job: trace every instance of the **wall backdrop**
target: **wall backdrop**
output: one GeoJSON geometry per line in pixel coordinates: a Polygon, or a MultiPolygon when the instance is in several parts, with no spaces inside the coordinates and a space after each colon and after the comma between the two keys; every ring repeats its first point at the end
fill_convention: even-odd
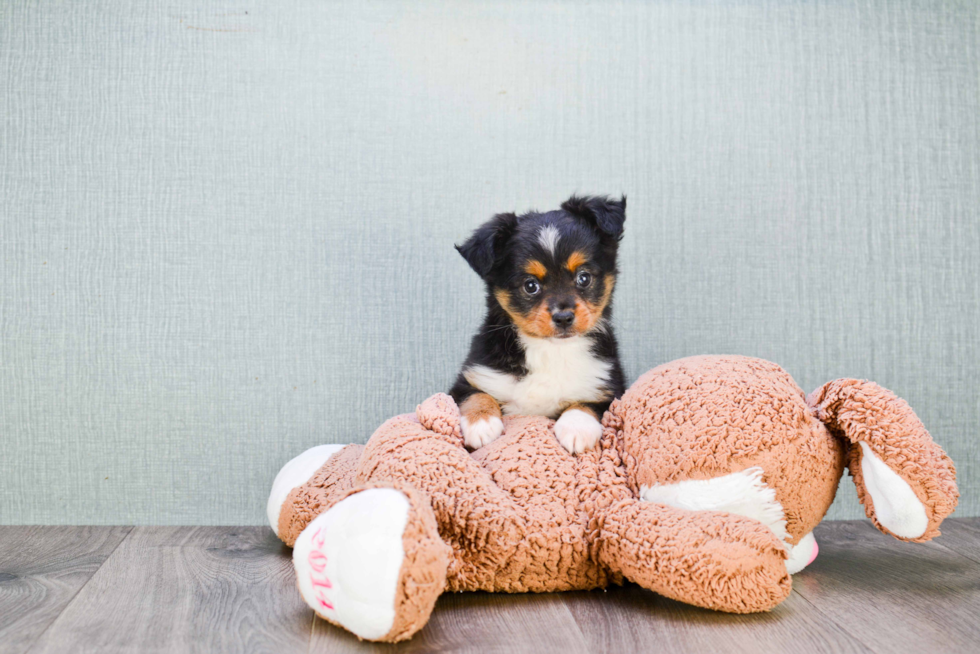
{"type": "MultiPolygon", "coordinates": [[[[615,319],[630,379],[666,360],[699,353],[737,353],[768,358],[782,364],[807,391],[837,376],[872,378],[907,399],[959,466],[962,516],[980,513],[980,5],[973,2],[859,1],[837,2],[290,2],[118,2],[3,2],[0,15],[0,523],[262,523],[271,478],[287,459],[316,443],[366,441],[377,424],[449,385],[481,316],[481,285],[451,246],[495,211],[554,208],[572,192],[626,192],[629,204],[615,319]]],[[[847,478],[830,517],[862,516],[847,478]]]]}

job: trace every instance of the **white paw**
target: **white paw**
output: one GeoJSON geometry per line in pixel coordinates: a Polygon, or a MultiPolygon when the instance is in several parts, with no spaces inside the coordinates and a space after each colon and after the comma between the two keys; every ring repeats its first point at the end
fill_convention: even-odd
{"type": "Polygon", "coordinates": [[[336,445],[322,445],[309,449],[286,463],[277,475],[274,481],[267,504],[267,517],[274,532],[278,535],[278,526],[282,505],[291,491],[295,488],[307,482],[323,465],[330,457],[346,446],[338,444],[336,445]]]}
{"type": "Polygon", "coordinates": [[[461,421],[461,426],[464,442],[467,447],[474,450],[484,446],[497,439],[503,432],[503,424],[500,417],[493,416],[488,419],[482,419],[476,420],[471,423],[464,415],[461,421]]]}
{"type": "Polygon", "coordinates": [[[571,409],[564,412],[554,425],[554,432],[560,444],[570,453],[581,453],[594,447],[602,435],[602,425],[594,416],[587,412],[577,409],[571,409]]]}
{"type": "Polygon", "coordinates": [[[399,491],[383,488],[366,490],[347,497],[311,522],[296,540],[293,551],[293,562],[300,591],[307,604],[319,614],[336,622],[363,639],[376,640],[389,633],[394,622],[397,587],[404,555],[403,536],[408,517],[409,505],[407,498],[399,491]]]}

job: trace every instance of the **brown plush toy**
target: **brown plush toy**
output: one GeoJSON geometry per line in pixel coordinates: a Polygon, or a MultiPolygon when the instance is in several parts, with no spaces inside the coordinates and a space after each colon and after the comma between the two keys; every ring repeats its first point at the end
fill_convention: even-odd
{"type": "Polygon", "coordinates": [[[506,417],[504,436],[471,454],[463,448],[458,408],[446,394],[436,394],[411,413],[390,419],[363,445],[315,447],[287,464],[275,480],[268,507],[271,526],[292,551],[302,598],[323,618],[369,640],[397,641],[409,638],[426,624],[438,596],[445,591],[543,592],[598,588],[627,579],[667,597],[711,609],[742,613],[770,610],[789,595],[792,575],[810,562],[818,549],[811,533],[831,504],[845,465],[849,468],[868,516],[881,531],[909,541],[930,540],[958,502],[954,466],[905,402],[872,382],[844,379],[825,384],[807,398],[786,372],[768,361],[736,356],[705,356],[672,361],[645,374],[604,414],[604,434],[597,448],[573,457],[555,440],[552,421],[541,417],[506,417]]]}

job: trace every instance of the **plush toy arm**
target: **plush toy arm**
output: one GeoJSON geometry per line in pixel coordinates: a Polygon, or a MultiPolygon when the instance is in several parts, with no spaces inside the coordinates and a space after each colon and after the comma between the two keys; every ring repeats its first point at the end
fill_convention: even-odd
{"type": "Polygon", "coordinates": [[[667,597],[706,608],[733,613],[749,613],[769,610],[786,598],[791,590],[791,578],[786,569],[784,546],[768,527],[757,521],[730,513],[711,511],[688,511],[650,502],[626,499],[614,504],[605,511],[599,537],[599,559],[607,567],[644,587],[667,597]]]}
{"type": "Polygon", "coordinates": [[[955,508],[958,498],[955,469],[951,460],[934,441],[909,405],[890,391],[872,382],[850,379],[841,379],[827,383],[810,394],[807,401],[815,415],[848,444],[848,466],[867,515],[881,531],[903,540],[917,542],[926,541],[940,534],[938,526],[955,508]]]}
{"type": "Polygon", "coordinates": [[[448,441],[463,447],[463,437],[461,429],[461,418],[460,411],[452,397],[444,393],[437,393],[418,405],[416,411],[417,420],[427,429],[447,437],[448,441]]]}

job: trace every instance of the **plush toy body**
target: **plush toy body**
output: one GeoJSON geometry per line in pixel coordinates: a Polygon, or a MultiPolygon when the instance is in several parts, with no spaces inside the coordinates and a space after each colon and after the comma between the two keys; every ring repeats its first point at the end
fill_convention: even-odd
{"type": "Polygon", "coordinates": [[[286,544],[293,546],[299,590],[320,616],[369,640],[395,641],[408,638],[424,626],[439,595],[445,591],[543,592],[601,587],[627,579],[670,598],[721,611],[750,612],[770,610],[790,593],[791,576],[817,556],[812,531],[831,504],[844,467],[848,465],[868,515],[881,530],[904,540],[923,541],[938,535],[938,524],[953,510],[958,496],[953,465],[905,402],[873,383],[847,379],[828,383],[807,397],[786,373],[775,364],[747,357],[705,357],[672,361],[645,374],[604,414],[604,434],[597,448],[573,457],[555,440],[552,421],[541,417],[507,417],[504,436],[471,454],[463,448],[458,408],[442,393],[423,402],[415,413],[394,417],[379,428],[365,446],[320,446],[292,460],[277,476],[269,502],[270,523],[286,544]]]}

